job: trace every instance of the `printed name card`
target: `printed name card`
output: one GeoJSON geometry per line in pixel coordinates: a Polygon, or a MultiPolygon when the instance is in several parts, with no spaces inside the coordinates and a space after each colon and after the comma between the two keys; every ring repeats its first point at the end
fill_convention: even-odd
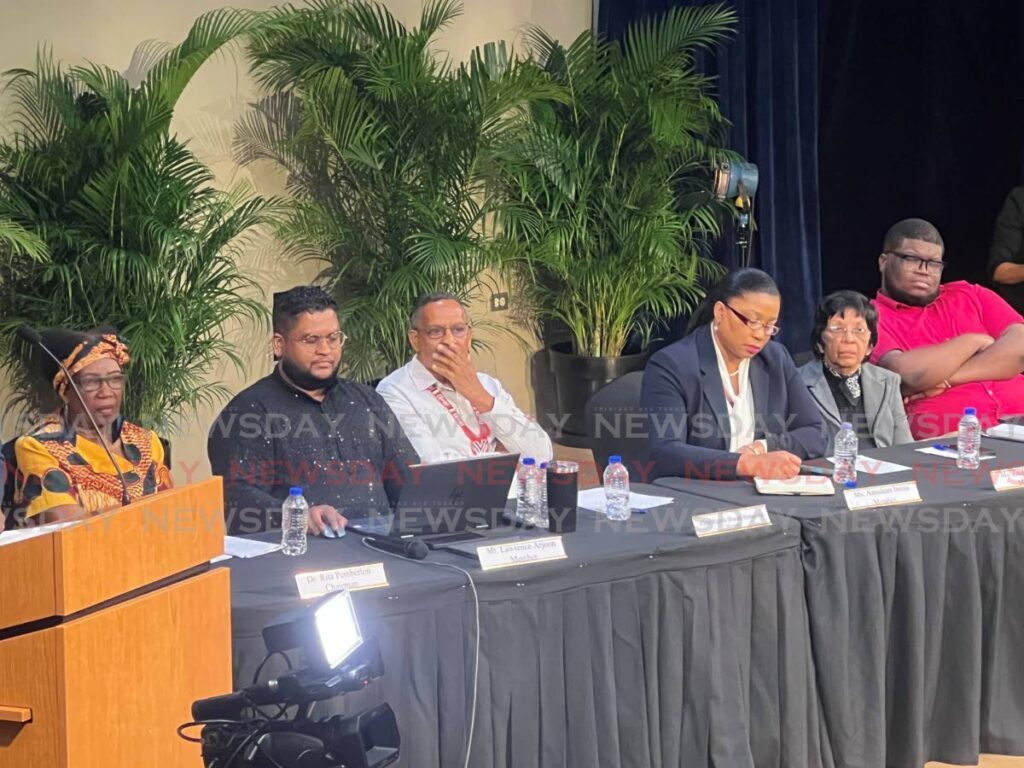
{"type": "Polygon", "coordinates": [[[764,504],[747,507],[724,510],[692,516],[692,520],[697,537],[710,536],[763,527],[772,525],[764,504]]]}
{"type": "Polygon", "coordinates": [[[999,492],[1024,488],[1024,466],[1008,468],[990,471],[990,475],[993,485],[995,491],[999,492]]]}
{"type": "Polygon", "coordinates": [[[301,599],[306,600],[343,590],[356,591],[388,586],[388,582],[383,562],[373,563],[343,568],[294,574],[301,599]]]}
{"type": "Polygon", "coordinates": [[[503,544],[484,545],[477,548],[477,553],[482,570],[487,571],[502,568],[563,559],[567,558],[561,535],[527,540],[520,540],[503,544]]]}
{"type": "Polygon", "coordinates": [[[863,488],[846,489],[844,493],[848,509],[852,511],[882,506],[887,506],[908,503],[920,502],[921,498],[916,481],[908,481],[899,483],[863,488]]]}

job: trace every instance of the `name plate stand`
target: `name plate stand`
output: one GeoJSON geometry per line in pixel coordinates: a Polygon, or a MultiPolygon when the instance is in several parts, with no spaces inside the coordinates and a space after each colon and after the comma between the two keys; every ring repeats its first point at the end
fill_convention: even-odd
{"type": "Polygon", "coordinates": [[[772,524],[765,504],[719,511],[692,516],[692,521],[696,534],[699,538],[770,526],[772,524]]]}
{"type": "Polygon", "coordinates": [[[864,488],[845,489],[844,493],[848,509],[854,511],[871,508],[921,502],[922,500],[915,480],[897,483],[864,488]]]}
{"type": "Polygon", "coordinates": [[[301,599],[306,600],[343,590],[351,592],[388,586],[388,582],[383,562],[372,563],[336,569],[311,572],[295,573],[295,579],[301,599]]]}
{"type": "Polygon", "coordinates": [[[993,485],[994,490],[998,492],[1002,492],[1024,488],[1024,466],[1020,466],[990,471],[990,475],[993,485]]]}
{"type": "Polygon", "coordinates": [[[479,546],[476,551],[482,570],[487,571],[542,562],[567,559],[561,535],[541,538],[479,546]]]}

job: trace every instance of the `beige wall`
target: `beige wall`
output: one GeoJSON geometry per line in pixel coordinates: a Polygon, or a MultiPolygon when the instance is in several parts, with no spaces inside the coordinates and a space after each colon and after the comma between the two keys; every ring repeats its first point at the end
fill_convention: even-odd
{"type": "MultiPolygon", "coordinates": [[[[224,0],[34,0],[30,3],[0,0],[0,7],[10,11],[0,30],[0,70],[32,65],[38,44],[50,45],[58,58],[71,65],[88,60],[122,70],[127,68],[136,45],[147,40],[178,43],[198,14],[230,3],[224,0]]],[[[175,130],[191,139],[196,152],[214,168],[222,185],[246,180],[261,192],[281,194],[283,180],[272,168],[240,169],[231,161],[230,142],[232,125],[255,95],[239,55],[220,56],[203,67],[183,96],[175,117],[175,130]]],[[[523,25],[538,24],[559,39],[569,40],[591,25],[591,0],[464,0],[464,13],[439,41],[439,46],[461,60],[476,46],[491,40],[507,39],[517,47],[523,25]]],[[[500,378],[523,408],[533,409],[527,367],[528,349],[503,334],[493,338],[494,348],[479,355],[479,368],[500,378]]],[[[204,436],[218,409],[200,411],[174,438],[175,480],[180,484],[209,476],[204,436]]],[[[315,268],[279,261],[272,242],[269,237],[251,247],[245,266],[269,295],[273,291],[309,280],[315,268]]],[[[243,327],[236,333],[251,365],[243,376],[229,367],[214,374],[234,392],[270,370],[267,333],[243,327]]],[[[386,4],[403,22],[414,23],[419,16],[420,0],[387,0],[386,4]]],[[[505,322],[506,313],[489,313],[483,299],[473,309],[474,316],[505,322]]],[[[275,4],[270,0],[248,0],[232,3],[260,10],[275,4]]],[[[9,425],[2,435],[7,439],[13,434],[9,425]]]]}

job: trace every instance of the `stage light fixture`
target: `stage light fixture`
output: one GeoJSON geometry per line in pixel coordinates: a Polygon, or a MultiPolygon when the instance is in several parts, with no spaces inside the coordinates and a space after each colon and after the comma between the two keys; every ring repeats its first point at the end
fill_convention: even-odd
{"type": "Polygon", "coordinates": [[[754,197],[759,183],[759,173],[756,164],[741,161],[723,160],[716,166],[712,183],[712,192],[718,200],[733,200],[738,212],[736,231],[736,243],[741,255],[740,262],[743,267],[749,266],[750,256],[751,232],[750,228],[754,197]]]}

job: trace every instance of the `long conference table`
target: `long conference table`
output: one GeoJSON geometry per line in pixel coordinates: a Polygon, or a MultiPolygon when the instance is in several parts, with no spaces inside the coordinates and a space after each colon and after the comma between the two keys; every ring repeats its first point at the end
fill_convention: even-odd
{"type": "MultiPolygon", "coordinates": [[[[486,572],[459,555],[433,551],[426,562],[405,561],[370,551],[352,534],[340,540],[314,540],[302,559],[273,554],[250,560],[231,560],[235,685],[248,685],[264,652],[260,630],[302,607],[293,574],[384,560],[389,585],[353,594],[364,633],[379,640],[387,673],[364,691],[324,704],[320,713],[353,712],[387,700],[395,710],[403,740],[401,766],[462,766],[478,671],[470,766],[513,768],[543,766],[917,768],[929,760],[974,764],[979,753],[1024,754],[1024,491],[994,492],[988,470],[1024,464],[1024,445],[984,439],[999,454],[975,473],[958,470],[952,460],[918,453],[910,445],[869,453],[912,470],[859,477],[861,487],[916,479],[922,502],[848,512],[843,497],[759,496],[751,484],[665,479],[633,490],[673,497],[672,503],[616,524],[581,508],[579,531],[563,536],[567,559],[486,572]],[[692,515],[765,503],[772,526],[702,538],[695,536],[692,515]],[[477,671],[474,604],[465,576],[442,563],[465,569],[473,576],[480,602],[480,657],[477,671]]],[[[263,679],[282,670],[270,663],[263,679]]]]}

